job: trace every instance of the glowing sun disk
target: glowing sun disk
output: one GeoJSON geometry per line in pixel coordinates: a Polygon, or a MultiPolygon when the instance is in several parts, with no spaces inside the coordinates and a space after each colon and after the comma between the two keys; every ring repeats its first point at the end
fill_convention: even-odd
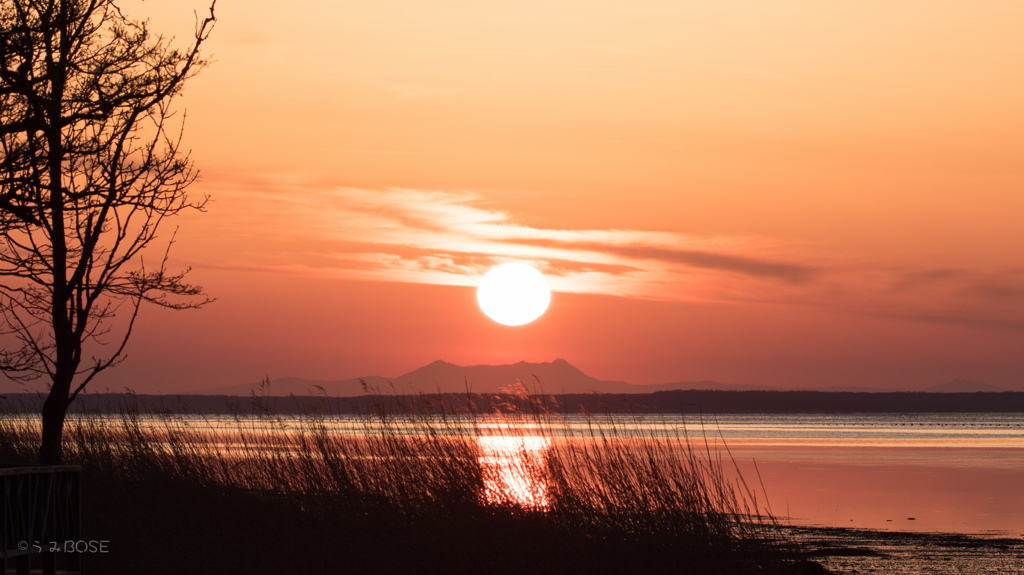
{"type": "Polygon", "coordinates": [[[484,277],[477,290],[477,297],[481,310],[489,317],[499,323],[510,326],[522,325],[533,321],[545,312],[550,302],[550,289],[543,275],[533,267],[520,263],[505,263],[492,268],[484,277]]]}

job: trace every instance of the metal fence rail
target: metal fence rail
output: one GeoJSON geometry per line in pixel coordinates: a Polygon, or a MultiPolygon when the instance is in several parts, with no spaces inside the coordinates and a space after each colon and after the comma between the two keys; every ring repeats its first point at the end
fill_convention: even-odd
{"type": "Polygon", "coordinates": [[[50,466],[0,466],[0,558],[4,574],[13,573],[21,575],[29,572],[79,574],[81,554],[76,544],[81,540],[80,495],[80,467],[68,465],[50,466]]]}

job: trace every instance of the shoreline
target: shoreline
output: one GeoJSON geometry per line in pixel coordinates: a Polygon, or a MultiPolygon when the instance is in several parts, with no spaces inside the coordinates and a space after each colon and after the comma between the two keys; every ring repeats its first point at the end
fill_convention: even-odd
{"type": "MultiPolygon", "coordinates": [[[[591,413],[644,414],[817,414],[1024,413],[1024,392],[879,392],[675,390],[647,393],[543,393],[525,395],[551,413],[578,413],[582,410],[591,413]]],[[[334,414],[365,414],[378,405],[394,406],[405,405],[416,411],[428,412],[438,406],[465,407],[471,402],[480,412],[489,412],[507,400],[508,394],[486,392],[458,393],[381,394],[373,393],[350,396],[317,395],[312,389],[310,395],[252,395],[162,394],[128,393],[141,412],[180,412],[218,414],[246,412],[255,402],[279,415],[305,413],[312,409],[334,414]]],[[[80,395],[69,409],[69,413],[88,413],[120,404],[125,394],[107,391],[80,395]]],[[[46,396],[41,393],[10,393],[0,393],[0,405],[37,412],[46,396]]]]}
{"type": "Polygon", "coordinates": [[[824,526],[812,527],[781,525],[781,532],[802,546],[804,556],[838,575],[860,573],[884,573],[888,575],[945,575],[950,574],[999,575],[1024,572],[1024,538],[995,533],[990,535],[931,532],[886,531],[824,526]]]}

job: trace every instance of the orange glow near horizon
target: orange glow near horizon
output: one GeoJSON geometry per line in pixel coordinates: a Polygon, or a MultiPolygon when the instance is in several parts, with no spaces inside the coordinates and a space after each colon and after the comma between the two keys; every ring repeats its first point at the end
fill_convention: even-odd
{"type": "MultiPolygon", "coordinates": [[[[357,4],[302,0],[285,10],[268,0],[217,4],[217,23],[205,50],[212,64],[189,82],[176,105],[185,119],[184,142],[202,175],[189,192],[212,196],[206,210],[167,222],[161,241],[180,225],[169,261],[218,300],[201,311],[176,314],[145,307],[122,364],[93,382],[94,387],[175,393],[289,376],[326,380],[405,373],[439,359],[464,365],[566,359],[593,377],[640,383],[698,381],[781,386],[915,389],[963,378],[1024,391],[1024,163],[1024,75],[1009,73],[1024,64],[1024,4],[1012,1],[811,4],[790,0],[762,4],[731,0],[711,4],[614,0],[593,5],[392,0],[357,4]],[[488,268],[514,260],[542,269],[559,304],[531,323],[509,331],[481,316],[471,289],[488,268]]],[[[122,9],[183,46],[206,3],[180,0],[158,3],[124,0],[122,9]]],[[[4,380],[0,393],[25,389],[4,380]]]]}

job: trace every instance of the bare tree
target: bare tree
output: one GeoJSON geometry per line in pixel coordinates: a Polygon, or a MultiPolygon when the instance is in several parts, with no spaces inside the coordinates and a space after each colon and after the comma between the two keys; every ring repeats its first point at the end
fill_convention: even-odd
{"type": "Polygon", "coordinates": [[[151,32],[146,22],[129,19],[112,0],[3,0],[0,10],[0,308],[0,371],[13,380],[29,381],[44,377],[53,382],[42,410],[41,464],[53,464],[61,460],[63,427],[67,407],[96,375],[121,361],[142,301],[173,309],[196,308],[208,302],[200,287],[185,283],[186,270],[172,273],[166,266],[173,235],[151,266],[145,261],[164,219],[189,209],[202,210],[208,198],[190,198],[185,191],[197,176],[188,152],[180,147],[184,117],[176,118],[170,104],[181,92],[186,81],[206,65],[199,50],[214,26],[214,4],[205,19],[197,21],[194,40],[184,51],[171,47],[171,39],[151,32]]]}

